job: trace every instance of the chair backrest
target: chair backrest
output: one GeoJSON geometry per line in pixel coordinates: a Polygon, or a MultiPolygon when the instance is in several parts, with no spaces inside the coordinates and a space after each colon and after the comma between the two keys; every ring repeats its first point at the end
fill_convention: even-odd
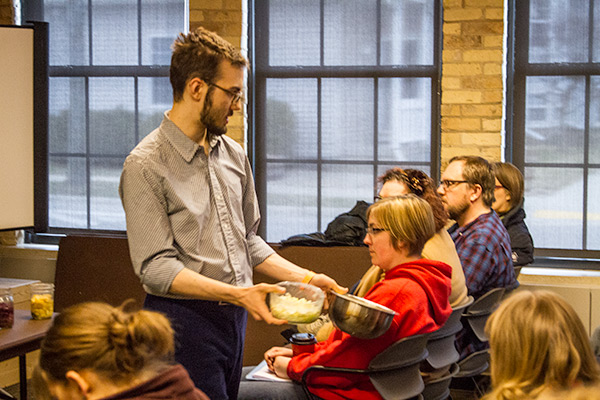
{"type": "Polygon", "coordinates": [[[474,376],[479,375],[488,369],[489,365],[489,349],[485,349],[473,353],[466,357],[458,363],[459,370],[455,377],[459,378],[470,377],[474,376]]]}
{"type": "Polygon", "coordinates": [[[455,346],[455,335],[462,329],[461,316],[465,309],[473,303],[473,297],[469,296],[465,302],[453,309],[451,314],[446,322],[441,328],[436,331],[431,333],[427,345],[428,352],[427,363],[434,369],[439,369],[455,363],[459,360],[460,355],[455,346]]]}
{"type": "Polygon", "coordinates": [[[381,353],[372,360],[369,366],[369,377],[372,383],[380,395],[387,400],[401,400],[413,398],[421,393],[425,387],[420,371],[420,364],[428,355],[426,347],[428,339],[428,334],[421,334],[408,337],[400,340],[381,353]]]}
{"type": "Polygon", "coordinates": [[[437,378],[425,382],[425,387],[422,393],[424,400],[445,400],[449,398],[450,394],[450,383],[453,377],[457,375],[459,371],[458,365],[454,362],[447,373],[437,378]]]}
{"type": "Polygon", "coordinates": [[[466,320],[473,332],[481,342],[487,342],[488,339],[484,329],[489,316],[498,306],[502,300],[505,290],[504,288],[494,288],[489,291],[476,300],[463,312],[462,317],[466,320]]]}
{"type": "Polygon", "coordinates": [[[127,238],[123,236],[92,236],[70,235],[61,239],[57,257],[55,279],[55,311],[59,312],[71,305],[87,301],[104,301],[116,307],[129,298],[133,299],[138,306],[142,306],[146,294],[138,278],[134,273],[130,258],[127,238]]]}

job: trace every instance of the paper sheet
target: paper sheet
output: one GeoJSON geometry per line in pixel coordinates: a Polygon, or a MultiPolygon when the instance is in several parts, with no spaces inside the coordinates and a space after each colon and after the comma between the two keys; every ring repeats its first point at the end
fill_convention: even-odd
{"type": "Polygon", "coordinates": [[[292,380],[285,378],[281,378],[277,376],[269,370],[265,360],[264,360],[254,368],[246,377],[246,379],[251,380],[265,381],[282,382],[289,382],[292,380]]]}

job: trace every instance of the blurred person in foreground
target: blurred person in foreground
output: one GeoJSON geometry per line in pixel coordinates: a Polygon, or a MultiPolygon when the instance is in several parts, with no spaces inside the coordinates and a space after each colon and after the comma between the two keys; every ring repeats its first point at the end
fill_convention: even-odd
{"type": "Polygon", "coordinates": [[[164,313],[174,323],[177,345],[175,359],[185,366],[195,384],[211,397],[236,400],[243,360],[243,351],[248,313],[255,319],[272,324],[283,324],[287,321],[273,318],[266,304],[266,297],[269,292],[284,290],[276,285],[253,284],[253,271],[258,271],[278,281],[300,281],[328,289],[346,292],[332,278],[302,268],[282,258],[257,234],[260,216],[250,163],[243,148],[226,134],[229,117],[242,108],[244,80],[248,62],[232,45],[214,33],[200,27],[186,34],[180,34],[174,43],[170,69],[170,79],[173,91],[173,107],[165,113],[159,127],[145,137],[132,151],[124,163],[119,189],[127,221],[127,234],[133,267],[147,293],[144,308],[164,313]]]}
{"type": "Polygon", "coordinates": [[[104,303],[89,302],[71,306],[56,316],[41,345],[39,363],[34,378],[35,399],[90,399],[131,400],[156,399],[208,400],[207,396],[195,387],[184,367],[174,362],[174,344],[173,331],[167,318],[158,313],[144,310],[132,312],[124,311],[124,306],[116,308],[104,303]]]}
{"type": "MultiPolygon", "coordinates": [[[[412,193],[428,202],[432,209],[435,223],[435,233],[425,244],[421,253],[423,258],[444,262],[452,267],[452,288],[449,299],[451,307],[456,307],[467,300],[467,291],[464,273],[453,241],[445,228],[448,221],[448,217],[440,198],[436,192],[433,180],[422,171],[414,169],[391,168],[377,179],[383,184],[375,201],[412,193]]],[[[363,298],[374,284],[382,280],[385,276],[385,272],[376,265],[372,265],[363,276],[353,292],[353,294],[363,298]]],[[[298,331],[314,333],[319,341],[327,339],[334,328],[327,314],[323,314],[314,324],[298,325],[298,331]]]]}
{"type": "MultiPolygon", "coordinates": [[[[264,354],[269,367],[277,376],[293,379],[288,383],[241,380],[239,399],[306,399],[305,395],[299,382],[305,370],[312,365],[320,365],[362,369],[367,367],[373,358],[398,340],[413,335],[428,333],[439,329],[446,321],[451,312],[448,300],[451,288],[451,266],[441,262],[422,258],[421,253],[424,245],[437,231],[431,206],[424,200],[414,195],[410,194],[382,200],[370,206],[367,212],[368,226],[364,242],[368,245],[372,263],[379,266],[385,273],[384,279],[374,285],[363,297],[389,308],[397,312],[388,331],[381,336],[373,339],[358,339],[337,329],[333,331],[327,340],[316,344],[314,353],[303,353],[293,357],[292,349],[283,347],[273,347],[264,354]]],[[[307,382],[310,392],[322,399],[355,399],[368,400],[381,398],[367,376],[360,375],[322,376],[313,373],[307,382]]]]}
{"type": "Polygon", "coordinates": [[[534,259],[533,255],[534,249],[533,241],[527,226],[524,220],[526,215],[523,208],[524,194],[524,179],[520,170],[511,163],[496,162],[491,164],[495,177],[495,183],[494,200],[492,207],[498,214],[510,237],[513,263],[515,267],[521,267],[532,263],[534,259]]]}
{"type": "Polygon", "coordinates": [[[542,399],[544,395],[557,391],[573,389],[585,385],[597,385],[600,381],[600,369],[593,355],[587,334],[582,322],[572,307],[561,296],[549,291],[523,291],[512,293],[487,320],[486,329],[490,344],[490,357],[492,390],[482,399],[494,400],[542,399]]]}

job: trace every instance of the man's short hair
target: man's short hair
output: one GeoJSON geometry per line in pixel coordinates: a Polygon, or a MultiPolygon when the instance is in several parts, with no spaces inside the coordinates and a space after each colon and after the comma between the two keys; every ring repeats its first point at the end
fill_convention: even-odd
{"type": "Polygon", "coordinates": [[[189,80],[197,77],[208,82],[213,82],[218,79],[219,67],[222,61],[226,60],[230,62],[232,66],[241,67],[248,67],[248,60],[235,48],[228,42],[216,34],[201,27],[199,27],[186,35],[180,33],[173,45],[170,69],[170,80],[173,90],[173,97],[175,102],[180,101],[183,97],[185,86],[189,80]]]}
{"type": "Polygon", "coordinates": [[[494,200],[495,177],[490,163],[482,157],[476,156],[457,156],[450,159],[449,163],[460,161],[464,162],[463,172],[462,170],[463,179],[472,185],[479,184],[482,189],[482,199],[486,207],[491,207],[494,200]]]}

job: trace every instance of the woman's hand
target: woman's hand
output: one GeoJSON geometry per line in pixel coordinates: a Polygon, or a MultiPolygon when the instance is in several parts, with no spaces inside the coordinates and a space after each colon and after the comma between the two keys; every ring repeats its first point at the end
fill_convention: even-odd
{"type": "Polygon", "coordinates": [[[274,372],[278,377],[283,378],[287,378],[289,379],[287,372],[288,365],[291,360],[291,357],[282,356],[278,356],[275,358],[274,365],[274,372]]]}
{"type": "MultiPolygon", "coordinates": [[[[291,348],[281,347],[273,347],[264,353],[264,357],[266,361],[268,367],[272,372],[276,372],[274,364],[277,357],[283,357],[291,359],[293,352],[291,348]]],[[[287,362],[286,367],[287,369],[287,362]]],[[[287,371],[286,374],[287,377],[287,371]]]]}

